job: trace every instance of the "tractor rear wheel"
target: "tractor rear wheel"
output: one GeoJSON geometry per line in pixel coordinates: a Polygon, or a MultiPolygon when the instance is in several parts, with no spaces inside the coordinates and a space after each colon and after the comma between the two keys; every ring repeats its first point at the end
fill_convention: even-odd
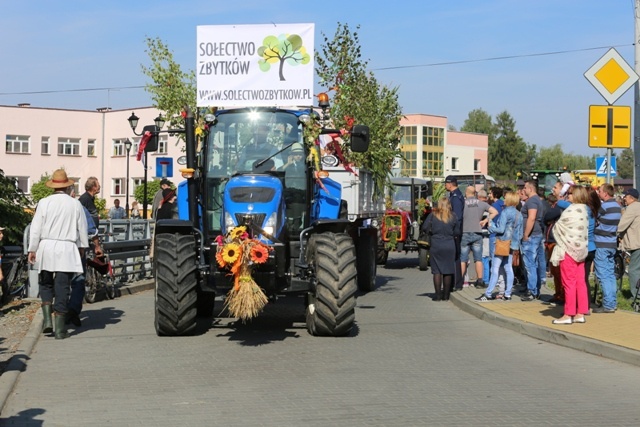
{"type": "Polygon", "coordinates": [[[357,273],[356,264],[356,255],[353,239],[347,234],[326,232],[311,236],[308,247],[307,260],[314,270],[316,280],[315,289],[308,299],[306,322],[309,333],[313,335],[330,336],[342,336],[347,334],[351,331],[355,318],[356,294],[357,288],[356,277],[357,273]]]}
{"type": "Polygon", "coordinates": [[[174,336],[187,335],[193,332],[196,326],[197,302],[196,254],[195,238],[191,235],[184,235],[163,233],[155,235],[155,254],[154,258],[156,271],[155,276],[155,325],[157,336],[174,336]]]}

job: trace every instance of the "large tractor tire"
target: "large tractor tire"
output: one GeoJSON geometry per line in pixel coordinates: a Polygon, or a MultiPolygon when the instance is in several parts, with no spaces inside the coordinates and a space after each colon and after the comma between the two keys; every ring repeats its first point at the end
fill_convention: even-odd
{"type": "Polygon", "coordinates": [[[419,262],[419,267],[420,271],[425,271],[428,269],[429,265],[429,250],[425,248],[419,248],[418,250],[419,262]]]}
{"type": "Polygon", "coordinates": [[[357,251],[357,283],[359,291],[370,292],[375,289],[375,285],[377,269],[377,235],[373,233],[364,233],[358,238],[357,251]]]}
{"type": "Polygon", "coordinates": [[[196,326],[197,303],[196,253],[195,238],[190,235],[168,234],[164,233],[155,235],[155,254],[154,258],[156,270],[155,279],[155,325],[157,336],[176,336],[187,335],[193,332],[196,326]]]}
{"type": "Polygon", "coordinates": [[[353,239],[347,234],[326,232],[311,236],[308,247],[307,260],[314,270],[316,279],[315,290],[309,296],[307,304],[306,324],[310,334],[320,336],[341,336],[346,335],[351,331],[355,319],[356,293],[357,289],[356,276],[356,255],[353,239]]]}

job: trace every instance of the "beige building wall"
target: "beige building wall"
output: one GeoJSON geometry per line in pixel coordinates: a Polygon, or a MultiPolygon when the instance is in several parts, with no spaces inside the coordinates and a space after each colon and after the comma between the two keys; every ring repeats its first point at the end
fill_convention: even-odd
{"type": "MultiPolygon", "coordinates": [[[[145,125],[152,125],[159,112],[156,108],[149,107],[121,110],[94,111],[54,109],[25,106],[0,106],[0,136],[5,139],[5,145],[0,151],[0,167],[8,177],[19,177],[19,186],[28,193],[34,183],[38,182],[43,174],[51,174],[55,169],[64,168],[70,178],[78,182],[77,195],[84,193],[84,183],[88,177],[95,176],[100,180],[102,188],[100,197],[106,199],[109,208],[117,197],[125,207],[127,158],[123,143],[128,137],[133,143],[129,158],[129,205],[134,200],[133,193],[135,186],[143,182],[144,172],[142,162],[135,160],[140,138],[133,134],[127,119],[133,111],[140,119],[136,130],[139,134],[145,125]]],[[[160,173],[156,168],[156,157],[171,157],[173,165],[173,177],[169,178],[177,186],[183,179],[180,175],[177,160],[182,155],[181,148],[183,144],[176,146],[177,137],[161,134],[161,151],[148,154],[148,182],[160,173]]]]}
{"type": "Polygon", "coordinates": [[[408,114],[400,122],[404,129],[404,136],[401,143],[401,151],[408,161],[400,161],[395,166],[396,174],[439,180],[451,173],[461,174],[488,173],[488,135],[448,130],[448,122],[447,117],[422,114],[408,114]]]}

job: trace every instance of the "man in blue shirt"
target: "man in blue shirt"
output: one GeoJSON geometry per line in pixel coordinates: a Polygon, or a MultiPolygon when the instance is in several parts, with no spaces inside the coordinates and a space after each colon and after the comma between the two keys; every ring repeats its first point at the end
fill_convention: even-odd
{"type": "Polygon", "coordinates": [[[617,233],[618,227],[621,217],[621,206],[616,202],[614,188],[611,184],[604,184],[598,189],[598,194],[602,202],[601,207],[598,214],[596,227],[594,233],[594,239],[596,247],[596,252],[594,262],[596,275],[601,285],[603,297],[602,302],[602,306],[593,310],[594,313],[614,313],[617,307],[617,292],[615,274],[615,263],[614,259],[617,247],[617,233]]]}

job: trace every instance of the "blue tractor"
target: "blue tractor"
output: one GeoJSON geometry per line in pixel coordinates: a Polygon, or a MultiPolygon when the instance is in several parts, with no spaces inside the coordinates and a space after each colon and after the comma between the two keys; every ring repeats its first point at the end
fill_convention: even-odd
{"type": "MultiPolygon", "coordinates": [[[[217,237],[238,226],[245,226],[250,234],[271,248],[268,260],[254,269],[253,278],[273,304],[281,294],[305,294],[307,330],[313,335],[339,336],[348,335],[355,323],[356,291],[374,290],[376,273],[377,231],[370,222],[384,211],[383,201],[374,201],[373,180],[369,171],[343,166],[335,155],[314,156],[308,151],[316,149],[304,142],[305,125],[324,122],[313,109],[243,108],[218,111],[208,118],[209,132],[203,145],[196,150],[193,116],[188,115],[185,122],[187,171],[192,175],[187,181],[188,218],[177,220],[161,220],[156,224],[154,246],[154,263],[156,271],[155,327],[158,335],[186,335],[194,332],[197,316],[212,316],[216,296],[225,295],[233,285],[228,271],[216,264],[217,237]]],[[[369,136],[367,126],[355,125],[350,136],[350,148],[354,153],[368,150],[369,136]]],[[[336,134],[336,130],[323,128],[319,134],[336,134]]],[[[178,197],[185,197],[184,192],[179,192],[178,197]]]]}

